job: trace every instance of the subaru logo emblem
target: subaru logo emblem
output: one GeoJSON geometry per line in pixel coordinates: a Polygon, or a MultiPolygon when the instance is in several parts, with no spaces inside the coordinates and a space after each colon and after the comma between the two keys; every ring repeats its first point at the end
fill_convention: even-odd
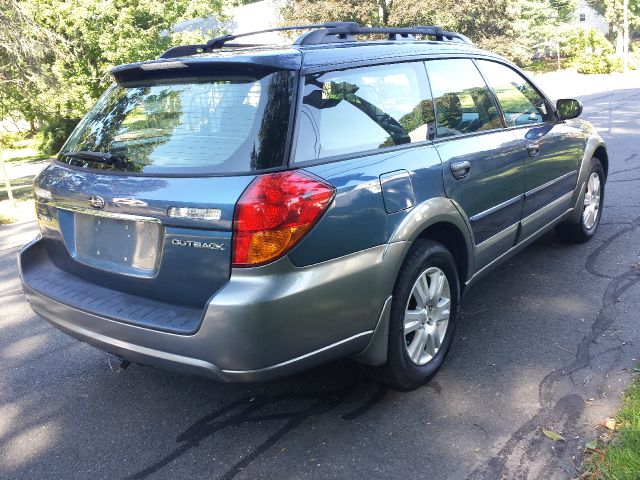
{"type": "Polygon", "coordinates": [[[103,198],[99,196],[95,195],[94,195],[90,197],[89,202],[92,207],[97,209],[101,209],[105,207],[105,202],[103,198]]]}

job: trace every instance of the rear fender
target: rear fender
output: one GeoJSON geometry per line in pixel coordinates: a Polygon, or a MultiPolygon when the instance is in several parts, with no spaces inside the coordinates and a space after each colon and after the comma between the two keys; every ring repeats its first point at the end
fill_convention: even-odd
{"type": "Polygon", "coordinates": [[[461,233],[464,238],[466,248],[467,264],[467,271],[463,272],[466,278],[471,278],[475,267],[473,247],[474,243],[468,219],[464,215],[460,209],[449,199],[441,197],[436,197],[421,203],[411,210],[402,221],[391,236],[389,243],[403,241],[414,242],[425,230],[434,225],[440,223],[447,223],[453,226],[461,233]]]}

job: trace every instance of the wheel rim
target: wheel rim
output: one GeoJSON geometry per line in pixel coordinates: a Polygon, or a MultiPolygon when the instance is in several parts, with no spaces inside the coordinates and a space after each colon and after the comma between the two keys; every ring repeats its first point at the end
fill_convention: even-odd
{"type": "Polygon", "coordinates": [[[588,230],[592,229],[596,223],[598,215],[601,199],[601,183],[600,178],[597,172],[593,172],[590,176],[587,182],[587,188],[584,199],[584,208],[582,218],[584,227],[588,230]]]}
{"type": "Polygon", "coordinates": [[[451,296],[449,282],[444,272],[436,267],[430,267],[420,274],[413,286],[406,306],[404,320],[404,342],[407,353],[412,362],[418,365],[425,365],[434,358],[443,343],[449,322],[450,316],[451,296]]]}

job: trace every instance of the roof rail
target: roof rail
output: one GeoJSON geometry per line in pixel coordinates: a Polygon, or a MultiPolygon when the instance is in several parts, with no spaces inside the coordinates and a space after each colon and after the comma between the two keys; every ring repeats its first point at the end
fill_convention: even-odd
{"type": "MultiPolygon", "coordinates": [[[[211,51],[222,48],[226,43],[238,38],[273,32],[301,30],[312,30],[303,34],[295,40],[294,45],[313,45],[330,43],[355,41],[355,35],[387,34],[389,40],[397,40],[398,36],[402,39],[411,39],[415,35],[425,35],[434,37],[436,41],[458,41],[469,44],[473,44],[469,38],[459,33],[443,31],[441,27],[435,26],[393,27],[362,27],[356,22],[327,22],[329,23],[279,27],[243,33],[218,36],[208,41],[204,44],[182,45],[170,48],[162,54],[160,58],[174,58],[188,56],[211,51]]],[[[254,44],[248,45],[244,44],[240,46],[257,46],[254,44]]],[[[229,44],[235,46],[241,45],[229,44]]]]}
{"type": "Polygon", "coordinates": [[[356,35],[386,34],[389,40],[408,39],[412,39],[414,35],[424,35],[433,37],[437,41],[457,41],[472,45],[474,44],[469,38],[459,33],[445,31],[439,26],[392,27],[361,27],[357,22],[343,22],[339,24],[327,25],[323,28],[308,32],[300,36],[294,43],[296,45],[310,45],[350,41],[354,41],[356,35]]]}
{"type": "MultiPolygon", "coordinates": [[[[311,29],[325,29],[340,26],[342,22],[291,26],[277,27],[255,31],[236,34],[231,34],[219,36],[209,40],[204,44],[182,45],[170,48],[161,55],[160,58],[173,58],[193,55],[212,51],[223,47],[225,43],[229,42],[238,38],[266,33],[285,31],[289,31],[311,29]]],[[[253,44],[247,45],[242,46],[257,46],[253,44]]]]}

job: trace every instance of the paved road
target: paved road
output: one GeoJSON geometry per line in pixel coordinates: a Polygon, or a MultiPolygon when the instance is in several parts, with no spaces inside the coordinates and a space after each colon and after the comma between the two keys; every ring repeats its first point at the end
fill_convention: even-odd
{"type": "Polygon", "coordinates": [[[14,239],[29,233],[30,223],[0,233],[0,478],[172,478],[244,479],[355,478],[473,478],[573,478],[584,443],[598,434],[597,421],[615,410],[618,395],[629,380],[640,349],[640,134],[640,89],[597,93],[585,98],[587,117],[593,120],[610,144],[611,170],[600,233],[588,245],[561,245],[552,232],[487,277],[464,298],[462,320],[447,364],[429,385],[412,393],[391,392],[365,379],[351,363],[342,361],[279,381],[255,385],[224,385],[177,375],[149,367],[132,366],[122,373],[111,369],[106,354],[68,338],[34,316],[25,303],[16,278],[14,239]],[[567,442],[554,443],[541,434],[541,426],[563,434],[567,442]]]}

